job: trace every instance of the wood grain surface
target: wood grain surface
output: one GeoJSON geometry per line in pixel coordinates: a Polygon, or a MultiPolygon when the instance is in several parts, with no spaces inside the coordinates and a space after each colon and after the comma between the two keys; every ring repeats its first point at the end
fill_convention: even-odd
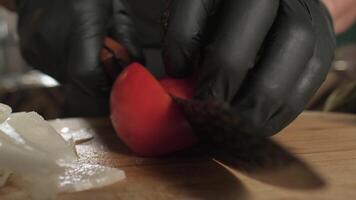
{"type": "MultiPolygon", "coordinates": [[[[239,199],[291,199],[295,200],[304,199],[322,200],[327,199],[356,199],[356,116],[337,114],[313,113],[308,112],[301,115],[292,125],[273,138],[310,165],[326,180],[326,187],[315,190],[291,190],[262,183],[239,172],[233,172],[229,171],[202,154],[199,150],[194,149],[164,158],[142,158],[134,156],[115,135],[107,119],[69,119],[52,121],[53,126],[59,131],[66,127],[71,131],[91,131],[94,135],[94,139],[90,141],[77,146],[78,154],[91,163],[99,163],[103,165],[120,168],[124,170],[127,176],[126,180],[105,188],[70,194],[62,194],[58,196],[58,200],[142,200],[190,199],[194,200],[239,199]]],[[[16,193],[16,188],[9,187],[0,191],[0,199],[24,199],[19,192],[17,197],[11,194],[16,193]]]]}

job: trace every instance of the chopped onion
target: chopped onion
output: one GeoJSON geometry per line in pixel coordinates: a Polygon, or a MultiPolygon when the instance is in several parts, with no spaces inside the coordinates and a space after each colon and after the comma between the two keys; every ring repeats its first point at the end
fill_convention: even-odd
{"type": "Polygon", "coordinates": [[[17,113],[11,114],[11,108],[0,103],[0,188],[5,186],[10,174],[12,174],[12,182],[26,192],[35,200],[44,200],[54,198],[58,192],[75,192],[102,187],[112,184],[125,178],[125,174],[122,170],[96,165],[87,164],[79,161],[75,147],[75,142],[84,142],[93,138],[93,134],[84,131],[79,134],[72,133],[72,136],[66,140],[45,120],[41,116],[34,112],[24,113],[17,113]]]}
{"type": "Polygon", "coordinates": [[[77,159],[76,153],[74,152],[72,148],[68,148],[69,144],[64,140],[48,122],[44,120],[41,116],[34,112],[28,113],[16,113],[11,115],[7,121],[8,124],[14,128],[16,132],[20,134],[23,139],[31,146],[43,152],[45,152],[51,157],[55,159],[64,159],[68,161],[73,161],[77,159]]]}
{"type": "Polygon", "coordinates": [[[11,106],[10,108],[8,105],[2,104],[0,102],[0,123],[2,123],[7,120],[7,119],[10,115],[12,112],[11,106]]]}
{"type": "Polygon", "coordinates": [[[7,180],[11,174],[11,172],[7,170],[0,170],[0,188],[4,186],[7,181],[7,180]]]}

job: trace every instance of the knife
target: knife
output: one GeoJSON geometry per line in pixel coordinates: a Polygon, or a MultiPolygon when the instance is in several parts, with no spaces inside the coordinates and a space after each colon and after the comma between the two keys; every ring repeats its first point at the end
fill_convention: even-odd
{"type": "MultiPolygon", "coordinates": [[[[265,183],[276,186],[292,189],[315,189],[323,187],[325,183],[321,176],[317,173],[307,164],[292,154],[286,149],[271,139],[252,132],[242,130],[249,130],[249,126],[247,122],[242,119],[227,105],[223,103],[211,100],[187,100],[172,96],[173,99],[180,108],[193,129],[194,133],[200,138],[202,149],[218,163],[234,173],[241,172],[248,176],[265,183]]],[[[117,76],[128,62],[128,52],[119,44],[108,37],[105,41],[105,47],[101,54],[102,64],[105,72],[111,79],[117,76]]]]}

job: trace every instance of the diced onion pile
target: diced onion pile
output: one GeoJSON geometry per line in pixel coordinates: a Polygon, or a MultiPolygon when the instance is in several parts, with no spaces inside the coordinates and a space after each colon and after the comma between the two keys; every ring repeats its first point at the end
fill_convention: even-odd
{"type": "Polygon", "coordinates": [[[48,122],[35,112],[23,113],[13,113],[10,107],[0,103],[0,189],[4,186],[5,188],[10,176],[12,181],[29,195],[33,200],[43,200],[55,198],[56,195],[61,192],[76,192],[106,186],[112,184],[125,178],[125,174],[122,170],[95,165],[84,164],[79,161],[75,148],[75,142],[71,140],[66,141],[48,122]]]}

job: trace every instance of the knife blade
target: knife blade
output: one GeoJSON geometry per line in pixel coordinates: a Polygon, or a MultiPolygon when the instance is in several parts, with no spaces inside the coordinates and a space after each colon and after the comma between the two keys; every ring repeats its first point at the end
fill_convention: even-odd
{"type": "Polygon", "coordinates": [[[235,172],[237,171],[262,182],[276,186],[292,189],[314,189],[323,187],[325,183],[321,176],[317,173],[308,165],[300,159],[295,156],[286,149],[270,138],[261,136],[256,133],[245,131],[249,129],[248,123],[241,119],[228,105],[214,101],[187,100],[175,97],[172,97],[181,109],[203,145],[204,150],[220,164],[235,172]]]}

